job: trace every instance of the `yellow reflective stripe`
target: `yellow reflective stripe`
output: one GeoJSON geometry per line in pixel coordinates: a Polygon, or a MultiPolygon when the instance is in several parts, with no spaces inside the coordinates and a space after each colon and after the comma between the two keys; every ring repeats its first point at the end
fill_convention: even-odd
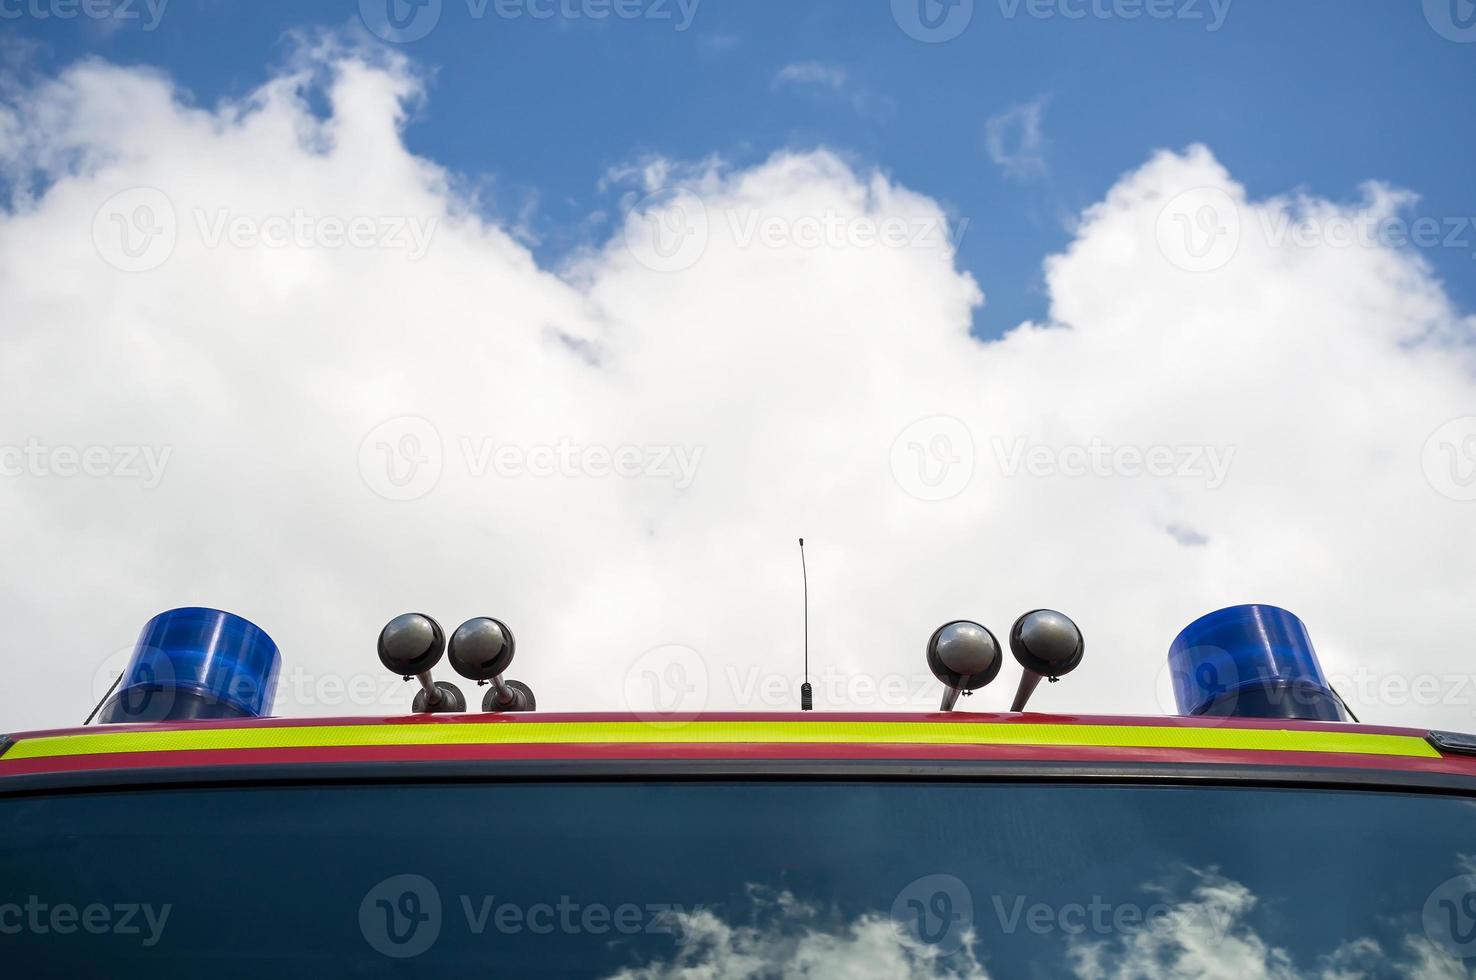
{"type": "Polygon", "coordinates": [[[82,755],[145,752],[339,747],[566,744],[887,744],[1100,747],[1303,752],[1439,758],[1441,754],[1420,737],[1346,732],[1156,726],[1070,725],[1015,723],[910,722],[654,721],[600,722],[438,723],[222,728],[93,733],[21,739],[3,757],[4,761],[82,755]]]}

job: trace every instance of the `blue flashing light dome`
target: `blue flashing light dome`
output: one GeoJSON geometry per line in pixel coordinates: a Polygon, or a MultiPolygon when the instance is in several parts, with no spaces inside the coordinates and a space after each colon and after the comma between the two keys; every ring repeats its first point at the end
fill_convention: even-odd
{"type": "Polygon", "coordinates": [[[281,661],[279,648],[263,630],[243,618],[219,610],[204,608],[181,608],[157,615],[144,626],[118,689],[105,704],[98,719],[104,723],[141,722],[217,718],[264,717],[273,705],[281,661]]]}
{"type": "Polygon", "coordinates": [[[1267,605],[1243,605],[1215,611],[1195,621],[1183,630],[1170,647],[1169,660],[1175,696],[1180,713],[1191,716],[1220,716],[1337,721],[1348,721],[1348,714],[1324,675],[1304,623],[1285,609],[1267,605]]]}

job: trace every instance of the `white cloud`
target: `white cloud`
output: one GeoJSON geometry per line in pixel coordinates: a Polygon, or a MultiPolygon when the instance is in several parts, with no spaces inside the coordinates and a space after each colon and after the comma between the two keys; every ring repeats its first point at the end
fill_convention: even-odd
{"type": "Polygon", "coordinates": [[[1197,980],[1296,980],[1304,975],[1296,969],[1286,951],[1271,947],[1243,922],[1257,904],[1257,897],[1241,884],[1214,876],[1201,876],[1190,895],[1168,907],[1168,914],[1152,928],[1141,929],[1108,941],[1074,942],[1069,950],[1075,975],[1083,980],[1126,980],[1137,977],[1164,976],[1197,980]]]}
{"type": "Polygon", "coordinates": [[[785,85],[812,85],[839,91],[845,87],[848,76],[844,68],[834,65],[817,62],[803,62],[786,65],[776,74],[772,84],[776,89],[785,85]]]}
{"type": "Polygon", "coordinates": [[[1393,956],[1369,937],[1351,938],[1331,952],[1305,955],[1307,962],[1298,962],[1291,952],[1268,943],[1248,921],[1261,899],[1243,884],[1210,872],[1193,872],[1196,880],[1189,893],[1172,899],[1165,914],[1154,926],[1119,935],[1109,940],[1072,941],[1067,952],[1077,980],[1136,980],[1143,977],[1169,976],[1186,980],[1362,980],[1369,977],[1399,976],[1420,980],[1467,980],[1471,975],[1460,961],[1422,935],[1407,935],[1393,956]]]}
{"type": "MultiPolygon", "coordinates": [[[[1350,938],[1328,953],[1304,947],[1295,954],[1265,941],[1251,922],[1261,899],[1244,885],[1216,873],[1185,869],[1187,890],[1156,883],[1146,889],[1162,899],[1143,911],[1144,921],[1096,940],[1073,933],[1045,959],[1034,955],[1030,964],[1042,975],[1075,977],[1079,980],[1138,980],[1149,977],[1172,977],[1187,980],[1363,980],[1370,977],[1399,976],[1422,980],[1468,980],[1472,975],[1461,962],[1420,934],[1403,936],[1393,954],[1369,937],[1350,938]]],[[[676,914],[671,925],[682,941],[672,958],[622,970],[610,980],[672,980],[702,977],[711,980],[747,980],[751,978],[938,977],[953,980],[988,980],[982,961],[1010,952],[1018,960],[1029,939],[1011,927],[998,934],[989,926],[981,937],[971,926],[960,948],[951,953],[906,937],[903,923],[872,912],[848,920],[786,892],[775,894],[751,884],[740,916],[722,917],[710,910],[676,914]]]]}
{"type": "Polygon", "coordinates": [[[946,957],[935,947],[904,939],[900,926],[880,914],[865,915],[848,922],[826,922],[817,909],[784,892],[772,899],[750,896],[761,921],[747,925],[732,924],[708,910],[678,916],[684,941],[674,959],[619,971],[610,980],[682,980],[699,977],[709,980],[755,980],[759,978],[825,980],[862,977],[953,980],[989,980],[971,948],[946,957]]]}
{"type": "Polygon", "coordinates": [[[1002,113],[989,118],[986,123],[986,144],[990,159],[1012,177],[1022,179],[1039,177],[1046,172],[1043,117],[1049,99],[1043,96],[1028,103],[1014,106],[1002,113]]]}
{"type": "MultiPolygon", "coordinates": [[[[1465,675],[1476,556],[1461,534],[1472,512],[1427,481],[1421,447],[1441,424],[1476,412],[1472,331],[1421,261],[1394,247],[1289,247],[1247,233],[1226,265],[1200,274],[1174,267],[1157,244],[1164,205],[1194,188],[1213,187],[1241,208],[1247,229],[1290,205],[1252,200],[1206,149],[1157,154],[1085,213],[1070,248],[1045,262],[1052,320],[982,343],[968,333],[981,288],[957,267],[937,202],[827,153],[781,154],[753,169],[658,167],[681,186],[640,206],[613,239],[555,274],[455,194],[452,175],[405,150],[398,129],[419,85],[404,65],[331,51],[331,118],[315,118],[303,95],[323,63],[277,79],[247,100],[206,109],[183,102],[161,75],[92,61],[14,97],[0,117],[0,163],[8,180],[39,171],[41,193],[0,218],[0,447],[38,446],[53,455],[0,480],[8,634],[0,728],[77,723],[92,705],[99,668],[156,610],[195,603],[232,608],[267,627],[302,680],[281,701],[285,714],[389,713],[410,702],[407,690],[367,707],[324,679],[379,675],[373,639],[392,614],[422,608],[452,625],[473,614],[505,617],[521,640],[512,676],[532,682],[545,709],[618,709],[647,678],[677,680],[709,708],[778,706],[766,679],[795,692],[801,645],[796,536],[810,543],[811,653],[820,707],[934,707],[921,648],[939,622],[976,617],[1003,634],[1016,614],[1049,603],[1080,620],[1091,652],[1077,675],[1037,696],[1040,709],[1157,713],[1157,676],[1173,633],[1198,614],[1237,600],[1277,601],[1306,617],[1334,674],[1362,666],[1379,678],[1465,675]],[[1091,447],[1234,447],[1233,463],[1218,490],[1200,472],[1067,474],[1091,447]],[[108,477],[58,477],[56,450],[168,449],[163,482],[148,491],[110,454],[108,477]],[[594,458],[558,461],[565,447],[638,450],[628,478],[596,475],[594,458]],[[164,209],[105,208],[140,187],[164,194],[176,220],[172,250],[161,251],[164,209]],[[940,416],[958,420],[972,445],[923,439],[893,444],[914,422],[940,416]],[[973,465],[949,500],[918,500],[931,471],[955,458],[973,465]],[[435,229],[423,260],[394,245],[391,223],[435,229]],[[207,248],[197,219],[224,213],[244,234],[207,248]],[[1007,464],[1020,439],[1057,466],[1043,475],[1007,464]],[[686,264],[680,272],[652,271],[654,233],[686,264]],[[677,488],[677,451],[701,456],[690,488],[677,488]],[[805,236],[833,218],[842,244],[816,247],[805,236]],[[357,220],[372,247],[333,244],[357,220]],[[883,227],[901,229],[900,245],[864,244],[883,227]],[[522,463],[524,476],[497,476],[496,459],[522,463]]],[[[1471,729],[1476,693],[1449,688],[1434,705],[1387,692],[1357,706],[1366,721],[1471,729]]],[[[974,697],[973,710],[1003,707],[1006,690],[974,697]]]]}
{"type": "Polygon", "coordinates": [[[843,99],[857,115],[879,118],[889,117],[895,110],[895,100],[889,97],[877,95],[866,87],[855,82],[844,67],[824,62],[807,61],[788,64],[777,72],[771,82],[771,91],[790,89],[805,91],[824,99],[843,99]]]}

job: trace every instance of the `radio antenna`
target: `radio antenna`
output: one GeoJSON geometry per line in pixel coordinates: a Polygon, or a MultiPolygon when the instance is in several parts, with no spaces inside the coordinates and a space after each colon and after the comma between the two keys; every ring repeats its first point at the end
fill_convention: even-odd
{"type": "Polygon", "coordinates": [[[108,699],[115,691],[125,675],[124,673],[120,673],[115,679],[102,698],[97,704],[82,725],[85,727],[91,724],[108,699]]]}
{"type": "Polygon", "coordinates": [[[813,689],[809,681],[808,660],[808,586],[804,547],[804,538],[799,538],[799,544],[801,557],[804,594],[804,678],[801,689],[801,711],[813,711],[813,689]]]}

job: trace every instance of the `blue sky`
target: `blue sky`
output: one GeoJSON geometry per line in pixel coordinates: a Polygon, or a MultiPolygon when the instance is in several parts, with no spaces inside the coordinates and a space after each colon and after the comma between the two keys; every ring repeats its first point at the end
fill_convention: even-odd
{"type": "MultiPolygon", "coordinates": [[[[990,337],[1045,312],[1041,259],[1067,244],[1071,219],[1155,150],[1205,142],[1254,197],[1306,190],[1335,201],[1356,201],[1362,181],[1379,180],[1418,193],[1409,217],[1434,217],[1464,244],[1424,248],[1427,258],[1463,307],[1476,306],[1476,184],[1471,177],[1476,158],[1476,37],[1463,28],[1470,0],[1391,3],[1383,0],[1050,0],[979,0],[947,9],[925,0],[691,0],[625,0],[634,16],[595,17],[611,0],[446,0],[425,37],[397,45],[434,76],[428,100],[406,133],[411,149],[481,183],[491,209],[528,225],[541,263],[554,264],[572,248],[610,233],[588,215],[614,210],[617,192],[600,181],[611,169],[651,155],[752,164],[783,148],[830,147],[940,201],[963,220],[959,262],[980,280],[989,302],[976,316],[975,332],[990,337]],[[924,42],[901,28],[924,2],[956,38],[924,42]]],[[[120,7],[125,19],[108,31],[86,16],[59,17],[68,0],[3,0],[3,30],[32,40],[29,68],[46,73],[87,54],[165,69],[203,105],[253,89],[290,55],[292,31],[361,24],[354,2],[172,0],[156,18],[142,0],[120,7]]]]}

